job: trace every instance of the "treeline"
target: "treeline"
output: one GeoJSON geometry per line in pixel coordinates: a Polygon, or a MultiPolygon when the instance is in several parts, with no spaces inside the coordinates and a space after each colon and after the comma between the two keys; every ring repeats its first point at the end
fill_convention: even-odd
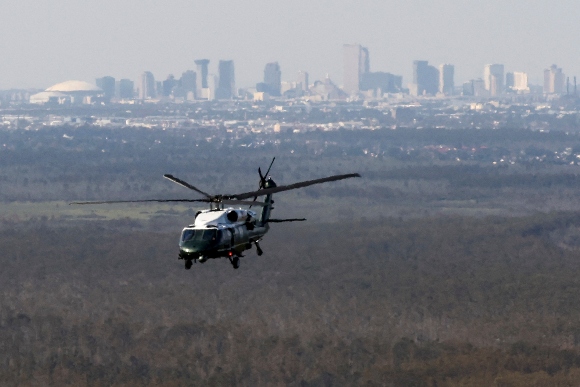
{"type": "Polygon", "coordinates": [[[287,224],[274,227],[261,244],[266,254],[259,258],[250,250],[237,271],[225,260],[213,260],[185,271],[177,256],[178,224],[173,232],[150,231],[161,227],[133,222],[73,222],[56,219],[38,219],[25,224],[5,221],[0,234],[0,383],[4,385],[246,385],[318,385],[469,386],[494,385],[517,386],[574,386],[580,375],[580,253],[573,241],[580,238],[580,213],[518,218],[473,218],[453,216],[403,220],[385,218],[375,221],[359,219],[329,224],[287,224]]]}

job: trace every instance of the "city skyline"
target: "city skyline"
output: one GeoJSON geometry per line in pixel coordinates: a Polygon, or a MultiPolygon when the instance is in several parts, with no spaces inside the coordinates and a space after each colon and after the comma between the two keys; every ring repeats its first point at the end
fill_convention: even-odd
{"type": "Polygon", "coordinates": [[[263,64],[277,61],[284,77],[302,70],[308,71],[312,80],[322,79],[328,74],[337,83],[342,83],[343,75],[341,46],[346,43],[359,43],[369,49],[373,68],[404,76],[404,85],[412,79],[412,61],[424,58],[433,64],[454,63],[456,84],[481,76],[481,68],[487,63],[503,63],[507,69],[527,72],[531,84],[543,84],[543,69],[555,62],[569,74],[580,74],[574,38],[580,30],[575,20],[580,10],[580,3],[562,0],[557,4],[539,4],[516,0],[507,3],[494,0],[465,3],[452,0],[405,4],[392,1],[373,3],[364,1],[354,4],[344,1],[295,2],[275,5],[261,1],[244,4],[228,1],[218,1],[211,4],[174,1],[146,4],[132,0],[118,4],[109,0],[83,3],[61,0],[56,7],[54,3],[35,3],[34,8],[26,1],[5,4],[0,19],[0,30],[6,38],[0,47],[4,59],[0,65],[0,89],[19,88],[44,88],[67,79],[91,80],[106,75],[138,81],[142,71],[150,71],[159,77],[195,69],[192,63],[196,58],[212,58],[214,66],[219,59],[233,59],[236,65],[236,86],[251,87],[262,78],[263,64]],[[258,25],[245,26],[247,20],[259,20],[258,25]]]}

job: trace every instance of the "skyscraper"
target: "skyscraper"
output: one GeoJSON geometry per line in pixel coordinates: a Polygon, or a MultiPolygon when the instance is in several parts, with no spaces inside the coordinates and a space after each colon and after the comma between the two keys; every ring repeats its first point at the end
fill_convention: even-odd
{"type": "Polygon", "coordinates": [[[163,96],[170,96],[173,90],[178,84],[177,80],[175,78],[171,73],[164,82],[163,80],[162,86],[163,96]]]}
{"type": "Polygon", "coordinates": [[[490,96],[494,96],[502,94],[504,90],[504,64],[489,64],[484,67],[484,75],[485,89],[489,91],[490,96]]]}
{"type": "Polygon", "coordinates": [[[201,59],[199,60],[195,60],[195,64],[197,65],[197,76],[199,77],[197,80],[198,93],[197,94],[199,97],[201,94],[201,89],[205,89],[208,88],[208,69],[209,59],[201,59]]]}
{"type": "Polygon", "coordinates": [[[485,88],[485,83],[483,79],[479,78],[480,79],[473,79],[464,83],[462,87],[462,94],[465,96],[488,97],[489,93],[485,88]]]}
{"type": "Polygon", "coordinates": [[[116,95],[118,99],[130,99],[134,97],[134,83],[132,80],[126,79],[122,79],[117,82],[116,83],[116,95]]]}
{"type": "Polygon", "coordinates": [[[303,94],[308,92],[309,86],[309,74],[305,71],[299,71],[298,75],[297,84],[297,88],[300,94],[303,94]]]}
{"type": "Polygon", "coordinates": [[[232,99],[235,95],[235,82],[234,65],[233,60],[220,60],[218,68],[219,76],[218,87],[216,91],[216,99],[232,99]]]}
{"type": "Polygon", "coordinates": [[[96,80],[96,85],[103,90],[105,98],[108,100],[115,96],[115,78],[110,76],[104,76],[106,77],[98,78],[96,80]]]}
{"type": "Polygon", "coordinates": [[[147,99],[156,98],[156,85],[154,77],[152,73],[147,71],[142,74],[140,79],[139,98],[143,100],[147,99]]]}
{"type": "Polygon", "coordinates": [[[418,96],[426,94],[431,95],[437,94],[439,87],[439,71],[433,66],[429,66],[428,61],[416,60],[413,63],[413,85],[412,83],[410,93],[413,95],[418,96]]]}
{"type": "Polygon", "coordinates": [[[565,82],[566,78],[561,68],[559,68],[554,64],[548,69],[544,70],[544,93],[549,94],[560,94],[564,92],[565,88],[565,82]]]}
{"type": "Polygon", "coordinates": [[[390,73],[384,72],[368,72],[363,75],[360,86],[360,90],[365,91],[373,90],[373,91],[382,93],[391,92],[400,92],[402,88],[402,77],[394,75],[390,73]]]}
{"type": "Polygon", "coordinates": [[[180,81],[184,94],[187,99],[196,99],[197,87],[196,72],[190,70],[186,70],[182,75],[180,81]]]}
{"type": "Polygon", "coordinates": [[[367,48],[363,47],[359,44],[343,44],[344,64],[344,75],[343,90],[350,94],[355,94],[359,92],[363,76],[370,71],[370,66],[369,53],[367,48]]]}
{"type": "Polygon", "coordinates": [[[281,96],[281,71],[278,62],[267,63],[264,70],[264,83],[267,88],[267,92],[272,96],[281,96]]]}
{"type": "Polygon", "coordinates": [[[505,89],[508,90],[513,89],[514,85],[514,73],[512,72],[508,72],[507,74],[506,72],[505,89]]]}
{"type": "Polygon", "coordinates": [[[513,75],[514,79],[514,83],[512,89],[520,92],[529,91],[528,82],[528,77],[527,73],[523,72],[514,72],[513,75]]]}
{"type": "Polygon", "coordinates": [[[449,64],[441,64],[439,67],[439,92],[445,95],[452,95],[454,92],[454,66],[449,64]]]}

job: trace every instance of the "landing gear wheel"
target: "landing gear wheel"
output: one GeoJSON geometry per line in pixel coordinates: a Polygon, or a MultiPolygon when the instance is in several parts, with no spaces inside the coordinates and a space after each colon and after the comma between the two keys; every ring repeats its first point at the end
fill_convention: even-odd
{"type": "Polygon", "coordinates": [[[189,259],[188,258],[185,262],[185,269],[188,270],[192,267],[192,261],[189,259]]]}
{"type": "Polygon", "coordinates": [[[232,260],[232,265],[234,269],[238,269],[240,265],[240,261],[238,257],[234,257],[232,260]]]}

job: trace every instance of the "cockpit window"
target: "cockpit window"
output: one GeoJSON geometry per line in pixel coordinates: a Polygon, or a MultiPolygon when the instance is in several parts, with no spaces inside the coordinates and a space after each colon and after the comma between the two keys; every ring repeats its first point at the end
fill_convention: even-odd
{"type": "Polygon", "coordinates": [[[186,229],[182,231],[181,242],[195,241],[193,240],[200,241],[204,241],[209,242],[216,241],[218,236],[217,230],[213,229],[198,230],[192,229],[186,229]]]}
{"type": "Polygon", "coordinates": [[[216,234],[216,230],[214,229],[210,229],[212,230],[206,230],[203,232],[203,236],[202,239],[206,241],[210,241],[215,240],[216,234]]]}
{"type": "Polygon", "coordinates": [[[183,231],[182,236],[182,242],[185,242],[194,239],[195,235],[195,230],[189,229],[187,229],[183,231]]]}

